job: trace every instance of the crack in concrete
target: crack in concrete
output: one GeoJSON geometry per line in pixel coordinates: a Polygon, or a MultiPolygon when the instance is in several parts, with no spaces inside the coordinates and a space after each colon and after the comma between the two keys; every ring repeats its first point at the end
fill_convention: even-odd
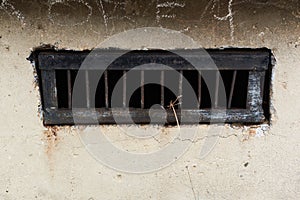
{"type": "Polygon", "coordinates": [[[228,20],[229,21],[230,33],[231,41],[234,42],[234,16],[233,18],[234,14],[232,7],[233,3],[233,0],[229,0],[228,5],[228,13],[227,15],[223,17],[219,17],[215,15],[214,16],[217,20],[224,21],[228,20]]]}

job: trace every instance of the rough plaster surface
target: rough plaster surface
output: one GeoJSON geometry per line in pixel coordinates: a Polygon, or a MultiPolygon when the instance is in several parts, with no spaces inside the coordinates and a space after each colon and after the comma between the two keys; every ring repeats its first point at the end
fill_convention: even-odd
{"type": "MultiPolygon", "coordinates": [[[[0,106],[2,113],[0,117],[0,169],[1,173],[0,184],[0,199],[127,199],[300,199],[300,135],[298,129],[300,122],[299,90],[300,24],[300,8],[297,0],[287,2],[282,0],[269,1],[265,0],[249,1],[245,0],[191,1],[140,1],[126,0],[117,2],[103,0],[95,1],[91,0],[63,1],[27,1],[1,0],[0,5],[0,66],[2,70],[0,78],[0,106]],[[117,172],[96,161],[85,149],[78,136],[80,130],[68,127],[61,128],[56,134],[44,127],[38,114],[39,92],[35,87],[32,67],[26,59],[29,55],[31,48],[44,43],[54,44],[60,48],[80,49],[93,48],[111,35],[134,28],[147,26],[162,27],[180,31],[191,37],[204,47],[267,47],[272,49],[277,61],[274,72],[272,104],[275,110],[272,117],[272,127],[263,134],[255,129],[226,126],[226,131],[220,136],[218,143],[210,154],[201,161],[197,156],[204,141],[206,125],[181,128],[185,130],[197,129],[199,133],[196,140],[186,154],[170,166],[154,173],[138,175],[117,172]]],[[[99,127],[111,135],[117,145],[124,146],[131,150],[145,151],[149,148],[156,148],[160,145],[151,140],[146,148],[134,141],[128,141],[120,136],[117,128],[113,126],[99,127]]],[[[135,41],[131,39],[125,47],[135,47],[135,41]]],[[[161,136],[162,144],[168,139],[161,136]]],[[[176,48],[171,42],[169,48],[176,48]]]]}

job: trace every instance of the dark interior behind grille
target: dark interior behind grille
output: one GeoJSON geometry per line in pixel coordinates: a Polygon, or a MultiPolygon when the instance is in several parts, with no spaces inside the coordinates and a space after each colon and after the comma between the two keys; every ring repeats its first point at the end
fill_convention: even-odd
{"type": "MultiPolygon", "coordinates": [[[[227,109],[231,108],[234,109],[246,109],[247,99],[248,77],[249,73],[245,70],[236,71],[236,77],[233,81],[234,70],[221,70],[220,74],[224,84],[226,95],[227,109]],[[230,106],[229,103],[230,97],[232,99],[230,106]],[[232,95],[230,93],[232,89],[232,95]]],[[[103,71],[95,70],[87,71],[89,82],[96,82],[101,75],[100,81],[98,83],[95,97],[89,96],[88,98],[86,94],[92,94],[85,91],[92,86],[81,85],[80,89],[82,92],[82,98],[78,99],[73,106],[77,108],[88,108],[87,103],[88,100],[91,104],[94,102],[96,108],[105,108],[105,92],[104,75],[103,71]]],[[[74,83],[78,70],[56,70],[56,84],[57,90],[58,108],[72,108],[72,102],[71,95],[68,95],[68,88],[70,88],[72,93],[74,83]],[[68,72],[71,76],[70,82],[68,82],[68,72]]],[[[209,94],[206,83],[196,70],[188,70],[183,71],[183,75],[192,87],[200,102],[200,109],[210,109],[212,105],[211,95],[214,98],[213,94],[209,94]],[[199,78],[201,79],[201,85],[198,84],[199,78]],[[199,86],[201,87],[199,94],[199,86]]],[[[155,104],[161,104],[161,94],[162,90],[160,85],[156,84],[148,84],[144,86],[144,108],[148,109],[155,104]]],[[[111,98],[113,90],[118,81],[122,79],[124,71],[120,70],[108,70],[107,76],[108,82],[108,108],[111,108],[111,98]]],[[[141,108],[141,88],[139,88],[131,95],[128,107],[137,108],[141,108]]],[[[171,101],[175,100],[178,94],[175,94],[166,87],[164,87],[164,105],[169,105],[171,101]]],[[[182,109],[199,109],[194,103],[189,103],[189,99],[184,99],[185,93],[184,89],[182,95],[183,96],[182,109]]],[[[165,71],[165,81],[179,79],[179,77],[177,73],[173,71],[165,71]]],[[[216,71],[201,71],[202,74],[212,80],[214,84],[216,81],[216,71]]],[[[160,71],[156,70],[157,71],[144,71],[145,80],[148,77],[155,77],[160,78],[160,71]]],[[[120,93],[120,97],[115,101],[118,107],[123,107],[122,97],[120,93]]],[[[135,71],[136,77],[140,80],[140,71],[135,71]]],[[[86,84],[86,80],[82,81],[86,84]]],[[[184,82],[183,85],[188,84],[184,82]]],[[[87,77],[81,77],[85,79],[87,77]]],[[[175,108],[178,108],[177,104],[175,108]]]]}

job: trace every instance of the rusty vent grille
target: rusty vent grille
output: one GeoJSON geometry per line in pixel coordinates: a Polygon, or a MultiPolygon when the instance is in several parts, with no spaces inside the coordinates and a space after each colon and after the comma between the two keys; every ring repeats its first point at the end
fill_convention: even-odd
{"type": "MultiPolygon", "coordinates": [[[[156,103],[167,112],[166,124],[172,124],[176,123],[175,115],[169,104],[179,96],[179,104],[174,105],[178,119],[185,115],[193,124],[196,117],[198,123],[209,122],[213,119],[215,123],[219,121],[246,123],[261,123],[269,119],[270,62],[271,54],[268,49],[235,49],[213,50],[206,50],[218,68],[209,68],[202,62],[198,71],[185,59],[177,55],[175,50],[171,52],[160,50],[130,51],[115,59],[105,70],[93,65],[85,69],[80,69],[81,65],[90,52],[44,50],[40,50],[33,53],[31,59],[35,61],[38,75],[42,100],[44,125],[55,125],[74,124],[72,108],[79,110],[77,118],[81,124],[94,124],[89,120],[91,109],[96,110],[99,124],[106,124],[115,123],[114,116],[122,118],[126,109],[129,109],[131,120],[136,123],[150,123],[149,110],[156,103]],[[128,94],[128,75],[129,69],[140,86],[132,94],[128,94]],[[82,92],[80,98],[72,99],[75,80],[80,73],[81,84],[76,87],[82,92]],[[196,104],[186,97],[186,84],[190,84],[197,99],[196,104]],[[120,81],[122,90],[112,106],[112,97],[113,91],[118,81],[120,81]],[[133,68],[148,63],[156,63],[170,66],[173,70],[157,67],[133,68]],[[173,91],[162,85],[167,82],[176,85],[173,91]],[[220,81],[224,85],[225,97],[220,96],[220,81]],[[225,118],[217,115],[216,110],[225,111],[225,118]],[[148,79],[156,79],[156,84],[146,84],[148,79]],[[222,104],[224,98],[226,98],[226,105],[222,104]],[[112,107],[118,111],[113,114],[112,107]],[[213,92],[209,91],[208,87],[213,88],[213,92]],[[211,109],[215,110],[212,115],[211,109]]],[[[98,50],[94,57],[105,55],[104,59],[114,56],[117,50],[98,50]]],[[[197,50],[184,50],[186,57],[192,58],[197,56],[197,50]]],[[[125,118],[121,123],[130,123],[125,118]]],[[[183,123],[189,123],[188,119],[183,123]]]]}

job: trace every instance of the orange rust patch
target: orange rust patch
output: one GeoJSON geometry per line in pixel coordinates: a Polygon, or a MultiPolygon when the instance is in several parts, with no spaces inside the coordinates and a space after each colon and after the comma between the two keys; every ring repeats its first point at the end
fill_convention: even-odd
{"type": "Polygon", "coordinates": [[[253,137],[254,136],[256,135],[256,129],[255,128],[251,128],[249,131],[249,135],[253,137]]]}
{"type": "Polygon", "coordinates": [[[44,131],[44,136],[43,140],[46,142],[45,151],[47,155],[48,159],[51,176],[54,176],[53,171],[53,164],[52,157],[54,149],[57,144],[58,140],[58,138],[57,134],[60,128],[56,126],[46,126],[47,130],[44,131]]]}
{"type": "Polygon", "coordinates": [[[44,133],[43,141],[45,142],[45,152],[48,158],[48,162],[50,170],[51,175],[53,178],[54,174],[54,158],[53,160],[54,151],[57,146],[59,142],[63,138],[58,136],[58,132],[62,130],[67,132],[70,133],[71,133],[72,129],[70,126],[65,126],[61,127],[57,126],[45,126],[46,130],[42,132],[44,133]]]}

